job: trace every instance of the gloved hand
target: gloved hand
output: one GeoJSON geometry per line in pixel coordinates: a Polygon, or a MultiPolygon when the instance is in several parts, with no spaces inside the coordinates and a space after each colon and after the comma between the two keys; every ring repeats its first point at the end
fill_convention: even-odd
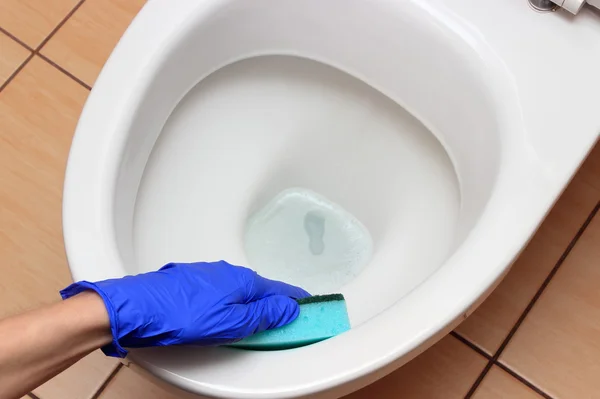
{"type": "Polygon", "coordinates": [[[112,343],[102,348],[105,355],[123,357],[128,353],[123,347],[165,346],[182,344],[213,345],[231,343],[263,330],[279,327],[291,322],[299,315],[299,307],[295,299],[310,296],[307,292],[297,287],[264,278],[249,269],[231,265],[224,261],[214,263],[168,264],[158,271],[93,283],[85,281],[74,283],[60,292],[64,300],[85,290],[93,290],[101,296],[108,311],[113,339],[112,343]]]}

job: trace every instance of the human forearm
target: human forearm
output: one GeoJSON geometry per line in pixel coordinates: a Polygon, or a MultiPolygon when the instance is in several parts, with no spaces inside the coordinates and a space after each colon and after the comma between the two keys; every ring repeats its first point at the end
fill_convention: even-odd
{"type": "Polygon", "coordinates": [[[87,354],[111,341],[109,319],[102,299],[94,292],[83,292],[73,298],[17,316],[0,321],[0,399],[18,398],[68,367],[87,354]]]}

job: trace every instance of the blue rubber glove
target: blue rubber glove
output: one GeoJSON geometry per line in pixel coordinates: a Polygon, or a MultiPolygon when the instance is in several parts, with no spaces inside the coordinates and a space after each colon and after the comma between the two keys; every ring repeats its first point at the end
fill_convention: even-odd
{"type": "Polygon", "coordinates": [[[60,292],[63,300],[86,290],[94,290],[102,297],[109,315],[113,342],[101,349],[108,356],[125,357],[127,352],[123,347],[141,347],[192,344],[199,345],[215,345],[231,343],[261,331],[282,326],[292,322],[299,315],[299,307],[295,299],[310,296],[307,292],[297,287],[264,278],[249,269],[231,265],[223,261],[212,263],[168,264],[158,271],[93,283],[85,281],[74,283],[60,292]]]}

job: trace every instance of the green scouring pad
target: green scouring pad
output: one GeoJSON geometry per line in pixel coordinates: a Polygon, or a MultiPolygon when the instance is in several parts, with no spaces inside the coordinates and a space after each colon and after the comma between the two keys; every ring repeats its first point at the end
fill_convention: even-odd
{"type": "Polygon", "coordinates": [[[309,345],[333,337],[350,329],[350,325],[345,301],[342,294],[331,294],[308,297],[297,301],[300,306],[300,313],[296,320],[285,326],[270,330],[264,331],[246,338],[228,346],[252,350],[276,350],[289,349],[309,345]]]}

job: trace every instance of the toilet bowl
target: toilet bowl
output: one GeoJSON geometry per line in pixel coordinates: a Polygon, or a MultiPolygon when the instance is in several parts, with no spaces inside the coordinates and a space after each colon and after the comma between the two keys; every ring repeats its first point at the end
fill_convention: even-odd
{"type": "Polygon", "coordinates": [[[64,238],[73,279],[98,280],[154,270],[166,263],[223,260],[255,268],[262,274],[301,285],[313,293],[342,292],[346,297],[352,329],[338,337],[302,348],[272,352],[255,352],[224,348],[175,347],[131,350],[128,360],[157,376],[192,393],[224,398],[254,398],[339,397],[368,384],[406,363],[466,318],[500,281],[597,139],[600,126],[600,15],[585,9],[576,16],[532,11],[525,0],[509,0],[494,5],[474,0],[276,0],[149,0],[121,39],[96,82],[79,121],[69,157],[64,190],[64,238]],[[279,232],[253,229],[255,218],[291,191],[303,190],[360,227],[370,241],[356,257],[310,275],[305,269],[263,259],[289,259],[289,253],[261,253],[260,241],[248,237],[255,231],[277,237],[279,232]]]}

